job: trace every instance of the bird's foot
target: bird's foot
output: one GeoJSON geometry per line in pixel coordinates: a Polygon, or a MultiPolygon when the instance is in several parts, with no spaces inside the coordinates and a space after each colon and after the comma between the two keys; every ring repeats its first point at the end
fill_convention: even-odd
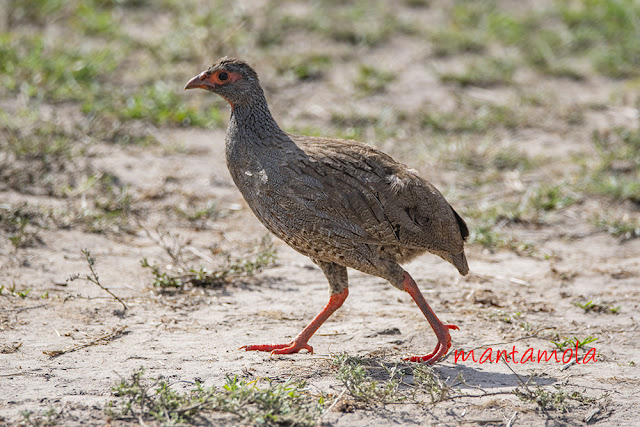
{"type": "Polygon", "coordinates": [[[451,342],[451,337],[448,331],[449,329],[454,330],[460,330],[456,325],[448,324],[443,324],[444,337],[440,338],[436,347],[432,352],[424,356],[412,356],[404,359],[404,360],[414,362],[425,363],[429,365],[435,364],[441,357],[445,355],[452,345],[451,342]]]}
{"type": "Polygon", "coordinates": [[[313,348],[305,342],[299,342],[295,341],[285,344],[277,344],[255,345],[246,345],[239,348],[241,349],[245,349],[245,351],[267,351],[271,353],[271,355],[278,354],[291,354],[296,353],[304,349],[313,355],[313,348]]]}

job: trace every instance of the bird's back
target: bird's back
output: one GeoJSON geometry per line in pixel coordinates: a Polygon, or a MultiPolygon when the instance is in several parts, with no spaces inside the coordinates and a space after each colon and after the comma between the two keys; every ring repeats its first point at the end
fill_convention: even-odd
{"type": "Polygon", "coordinates": [[[255,214],[271,231],[298,251],[315,259],[336,263],[369,272],[382,257],[399,263],[406,262],[420,254],[429,251],[451,262],[465,275],[468,269],[462,247],[468,231],[465,224],[436,188],[413,171],[375,148],[357,142],[295,135],[289,135],[291,144],[280,142],[265,150],[255,146],[255,161],[249,170],[235,172],[241,182],[236,183],[255,214]]]}

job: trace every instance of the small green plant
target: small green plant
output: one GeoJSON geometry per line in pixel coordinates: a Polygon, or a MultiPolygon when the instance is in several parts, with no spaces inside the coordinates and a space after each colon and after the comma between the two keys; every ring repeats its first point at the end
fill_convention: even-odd
{"type": "Polygon", "coordinates": [[[567,412],[569,408],[569,402],[573,401],[583,404],[594,403],[597,399],[587,397],[578,391],[570,393],[559,386],[554,386],[555,390],[547,390],[539,386],[532,389],[525,385],[515,389],[513,393],[525,402],[535,403],[541,410],[545,411],[554,410],[554,411],[567,412]]]}
{"type": "Polygon", "coordinates": [[[580,340],[574,336],[573,338],[567,338],[562,341],[551,341],[551,343],[555,345],[558,350],[563,350],[567,348],[575,348],[576,346],[581,349],[588,344],[592,343],[598,339],[597,337],[590,336],[584,339],[585,340],[580,340]]]}
{"type": "Polygon", "coordinates": [[[463,87],[469,86],[486,87],[490,87],[500,85],[508,85],[512,83],[514,73],[516,68],[513,63],[502,59],[491,58],[489,59],[483,59],[472,62],[464,72],[460,74],[445,74],[441,75],[441,81],[449,83],[455,83],[463,87]]]}
{"type": "Polygon", "coordinates": [[[216,108],[210,108],[207,112],[201,113],[197,109],[188,106],[176,92],[173,85],[163,82],[157,82],[150,86],[144,87],[138,92],[128,95],[124,101],[124,109],[116,105],[111,106],[113,112],[125,120],[141,119],[150,121],[156,124],[171,124],[197,126],[221,125],[223,120],[220,111],[216,108]]]}
{"type": "Polygon", "coordinates": [[[357,90],[363,95],[370,95],[384,90],[389,82],[390,83],[396,78],[393,72],[386,71],[374,66],[364,65],[360,65],[358,69],[358,73],[355,79],[354,84],[357,90]]]}
{"type": "Polygon", "coordinates": [[[13,283],[12,283],[11,287],[7,288],[4,285],[0,286],[0,295],[3,295],[4,291],[6,290],[10,296],[16,297],[16,296],[21,298],[24,299],[28,297],[32,290],[32,288],[25,288],[21,290],[18,290],[17,284],[13,283]]]}
{"type": "MultiPolygon", "coordinates": [[[[442,379],[432,367],[419,364],[409,366],[402,364],[389,364],[371,359],[343,355],[334,356],[332,362],[333,367],[337,369],[336,378],[341,381],[345,388],[354,399],[367,405],[377,405],[391,403],[423,402],[426,395],[432,404],[440,402],[460,394],[459,390],[455,390],[442,379]]],[[[455,380],[464,382],[460,376],[455,380]]]]}
{"type": "Polygon", "coordinates": [[[414,389],[427,393],[430,397],[431,403],[435,403],[443,401],[450,397],[454,394],[454,389],[443,380],[432,367],[425,365],[419,365],[413,369],[414,385],[414,389]]]}
{"type": "Polygon", "coordinates": [[[501,321],[507,324],[518,324],[522,325],[523,321],[523,314],[520,312],[509,312],[498,308],[495,312],[489,314],[489,318],[497,318],[501,321]]]}
{"type": "Polygon", "coordinates": [[[179,207],[174,208],[178,214],[183,217],[189,221],[194,222],[198,221],[215,220],[219,218],[222,214],[216,200],[209,202],[204,205],[192,207],[190,206],[185,208],[179,207]]]}
{"type": "Polygon", "coordinates": [[[575,203],[577,200],[575,196],[569,193],[565,187],[561,185],[541,185],[535,189],[528,201],[535,210],[549,211],[562,209],[575,203]]]}
{"type": "Polygon", "coordinates": [[[5,232],[9,241],[15,250],[33,245],[40,240],[37,235],[40,228],[45,227],[46,221],[46,215],[39,210],[25,204],[19,207],[13,207],[9,205],[0,204],[0,231],[5,232]]]}
{"type": "Polygon", "coordinates": [[[60,425],[61,417],[61,411],[56,409],[52,407],[46,411],[39,413],[33,411],[27,410],[21,412],[21,417],[22,415],[24,421],[19,425],[24,425],[41,427],[46,427],[60,425]]]}
{"type": "Polygon", "coordinates": [[[29,294],[32,290],[31,288],[28,288],[22,291],[18,292],[18,296],[23,299],[25,299],[29,294]]]}
{"type": "Polygon", "coordinates": [[[640,237],[640,218],[635,220],[631,219],[627,216],[623,216],[622,218],[609,218],[601,216],[595,220],[595,223],[598,228],[605,231],[610,234],[623,240],[627,240],[640,237]]]}
{"type": "Polygon", "coordinates": [[[117,419],[133,418],[140,422],[153,420],[172,424],[179,423],[183,424],[206,420],[210,423],[215,420],[214,413],[225,413],[233,416],[236,421],[243,424],[262,425],[284,425],[315,426],[322,408],[320,400],[308,393],[304,382],[290,379],[282,383],[266,379],[264,387],[258,387],[258,381],[248,382],[235,376],[226,376],[226,382],[221,388],[213,387],[204,387],[202,383],[196,382],[192,390],[182,393],[174,389],[174,385],[161,378],[144,378],[144,368],[140,368],[127,380],[123,380],[112,389],[118,399],[107,408],[111,416],[117,419]]]}
{"type": "Polygon", "coordinates": [[[297,55],[285,59],[278,67],[278,71],[283,74],[287,74],[291,73],[299,80],[313,80],[321,78],[327,70],[329,70],[332,64],[332,59],[330,56],[322,54],[311,54],[309,55],[297,55]]]}
{"type": "Polygon", "coordinates": [[[447,57],[459,54],[480,54],[486,51],[487,43],[487,39],[480,32],[468,31],[464,31],[458,28],[440,28],[429,33],[427,38],[431,41],[433,54],[438,57],[447,57]]]}
{"type": "Polygon", "coordinates": [[[588,191],[608,196],[618,200],[628,200],[635,203],[640,203],[640,130],[623,127],[616,127],[609,130],[592,132],[592,140],[598,153],[598,161],[588,172],[586,186],[588,191]]]}
{"type": "Polygon", "coordinates": [[[254,248],[248,256],[233,258],[228,254],[220,253],[223,257],[222,262],[214,268],[208,269],[201,267],[196,268],[183,258],[182,254],[185,241],[171,247],[162,236],[157,240],[165,249],[170,256],[174,263],[172,270],[166,271],[156,265],[149,262],[146,257],[141,260],[141,267],[151,269],[154,279],[153,286],[159,290],[182,289],[187,285],[198,286],[220,286],[235,278],[249,276],[276,262],[277,254],[268,235],[266,235],[254,248]]]}
{"type": "Polygon", "coordinates": [[[371,376],[367,369],[372,367],[364,359],[343,355],[339,355],[333,361],[334,366],[338,369],[337,377],[343,384],[352,396],[356,399],[369,404],[387,403],[404,399],[399,395],[398,390],[402,377],[398,369],[388,370],[389,377],[385,382],[379,382],[371,379],[371,376]]]}
{"type": "Polygon", "coordinates": [[[598,301],[589,300],[589,301],[583,303],[577,302],[572,303],[577,307],[582,308],[584,312],[607,313],[616,314],[620,310],[621,306],[615,306],[608,304],[602,303],[598,301]]]}
{"type": "Polygon", "coordinates": [[[392,9],[392,5],[387,2],[357,0],[347,2],[337,3],[333,2],[329,3],[323,2],[313,3],[314,7],[310,9],[309,13],[303,16],[287,16],[285,30],[293,28],[316,33],[340,43],[345,43],[349,45],[361,45],[369,47],[376,46],[386,41],[394,35],[401,33],[409,34],[414,32],[414,26],[399,17],[392,9]]]}

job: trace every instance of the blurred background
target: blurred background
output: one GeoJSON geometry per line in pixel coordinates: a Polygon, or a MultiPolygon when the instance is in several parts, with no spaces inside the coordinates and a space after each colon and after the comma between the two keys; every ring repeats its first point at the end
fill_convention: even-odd
{"type": "Polygon", "coordinates": [[[162,156],[160,148],[178,150],[182,143],[173,131],[186,128],[225,129],[229,112],[225,103],[215,96],[183,91],[185,82],[224,55],[243,57],[258,71],[276,120],[288,131],[361,140],[380,147],[420,170],[438,186],[472,225],[471,243],[492,251],[506,247],[528,255],[537,250],[539,243],[558,233],[606,232],[620,239],[639,237],[640,137],[638,130],[638,90],[640,86],[640,4],[636,1],[615,0],[535,1],[461,1],[407,0],[395,2],[354,0],[292,1],[3,0],[0,21],[0,226],[5,251],[37,243],[38,230],[51,227],[76,228],[92,232],[122,232],[134,228],[126,216],[143,197],[131,183],[109,170],[108,155],[99,168],[93,160],[103,152],[147,151],[162,156]],[[45,203],[36,197],[67,202],[57,210],[38,208],[45,203]]]}

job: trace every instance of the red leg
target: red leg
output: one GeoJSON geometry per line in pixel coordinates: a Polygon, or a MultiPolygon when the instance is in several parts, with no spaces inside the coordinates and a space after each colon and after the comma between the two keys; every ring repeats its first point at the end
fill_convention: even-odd
{"type": "Polygon", "coordinates": [[[424,362],[431,365],[437,362],[451,347],[451,337],[449,333],[449,329],[458,330],[458,326],[447,324],[443,324],[438,318],[428,304],[414,281],[409,274],[405,272],[403,284],[404,290],[408,292],[421,310],[430,324],[438,339],[438,343],[432,352],[424,356],[414,356],[404,359],[414,362],[424,362]]]}
{"type": "Polygon", "coordinates": [[[291,342],[286,344],[249,345],[240,348],[249,351],[269,351],[273,354],[287,354],[296,353],[303,349],[305,349],[313,355],[313,348],[306,343],[317,330],[330,316],[334,312],[341,307],[348,295],[348,289],[346,289],[338,294],[331,295],[328,303],[303,331],[291,342]]]}

